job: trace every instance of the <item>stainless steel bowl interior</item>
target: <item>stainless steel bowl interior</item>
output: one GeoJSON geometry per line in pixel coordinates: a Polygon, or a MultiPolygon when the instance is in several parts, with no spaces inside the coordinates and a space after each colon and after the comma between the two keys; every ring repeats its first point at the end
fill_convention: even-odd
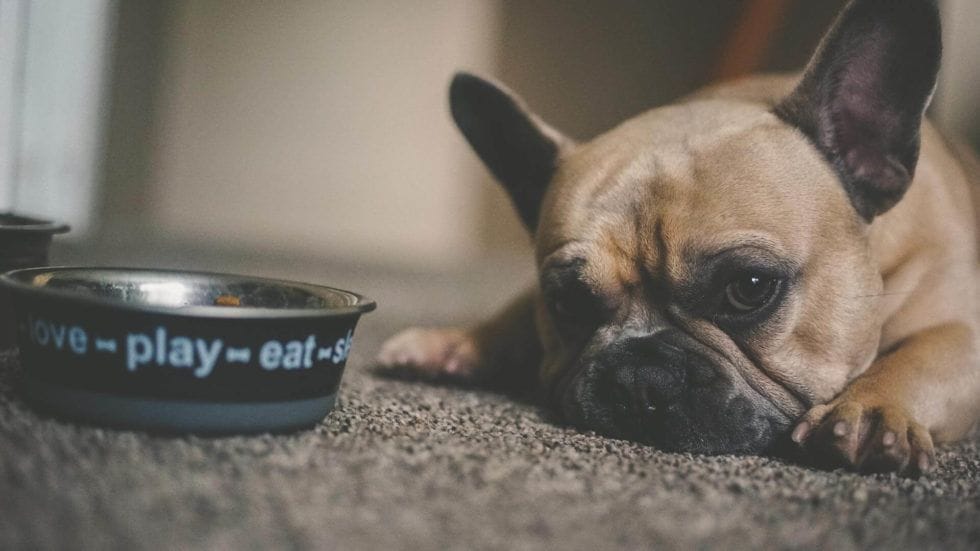
{"type": "Polygon", "coordinates": [[[363,312],[373,309],[373,302],[356,294],[332,288],[300,283],[230,275],[170,271],[87,268],[22,269],[2,276],[6,283],[22,289],[26,287],[44,293],[124,304],[142,309],[155,310],[187,309],[224,311],[261,310],[294,311],[353,310],[363,312]]]}

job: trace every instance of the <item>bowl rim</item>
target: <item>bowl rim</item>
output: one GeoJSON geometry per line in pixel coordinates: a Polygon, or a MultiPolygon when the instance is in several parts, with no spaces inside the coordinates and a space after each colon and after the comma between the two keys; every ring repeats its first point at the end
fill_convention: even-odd
{"type": "Polygon", "coordinates": [[[29,215],[6,210],[0,211],[0,233],[28,233],[61,234],[71,231],[69,225],[47,220],[29,215]],[[2,221],[4,217],[14,218],[26,222],[22,224],[7,224],[2,221]]]}
{"type": "Polygon", "coordinates": [[[195,270],[144,268],[77,266],[55,266],[11,270],[0,275],[0,287],[15,292],[86,305],[108,307],[134,313],[155,314],[168,316],[213,319],[248,319],[253,320],[342,317],[354,314],[363,314],[377,309],[375,301],[363,295],[334,287],[275,278],[195,270]],[[81,294],[68,290],[34,286],[18,278],[53,272],[97,272],[101,271],[134,274],[178,275],[230,279],[296,287],[321,295],[325,291],[332,294],[346,295],[355,301],[349,306],[334,308],[276,308],[232,307],[212,305],[197,305],[181,307],[130,302],[81,294]]]}

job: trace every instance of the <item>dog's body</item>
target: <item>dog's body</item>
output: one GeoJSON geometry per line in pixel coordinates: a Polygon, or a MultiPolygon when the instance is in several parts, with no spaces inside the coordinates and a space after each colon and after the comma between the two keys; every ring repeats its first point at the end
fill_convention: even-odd
{"type": "Polygon", "coordinates": [[[450,90],[454,117],[476,151],[504,185],[534,237],[541,282],[494,319],[473,330],[410,330],[388,341],[379,357],[382,364],[410,366],[421,372],[487,379],[533,374],[559,412],[575,425],[680,450],[711,453],[768,451],[788,435],[812,455],[834,464],[867,470],[927,470],[933,463],[933,442],[962,438],[980,418],[980,365],[978,361],[977,254],[980,163],[963,149],[950,146],[921,116],[934,88],[940,52],[937,9],[931,0],[857,0],[849,6],[802,77],[759,77],[705,90],[674,105],[650,111],[585,144],[572,143],[534,117],[511,94],[477,77],[459,75],[450,90]]]}

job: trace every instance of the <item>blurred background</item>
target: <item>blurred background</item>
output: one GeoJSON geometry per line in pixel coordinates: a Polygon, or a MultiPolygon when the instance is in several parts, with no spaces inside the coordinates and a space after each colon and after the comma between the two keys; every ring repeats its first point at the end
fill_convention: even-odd
{"type": "MultiPolygon", "coordinates": [[[[450,304],[432,308],[453,319],[453,305],[493,305],[529,274],[528,242],[506,200],[451,124],[445,89],[454,70],[465,69],[496,77],[521,93],[542,117],[574,138],[586,139],[647,108],[670,101],[709,82],[757,70],[787,71],[801,68],[844,0],[621,0],[598,2],[587,0],[297,0],[286,2],[214,0],[0,0],[0,210],[14,209],[72,223],[74,232],[57,243],[53,261],[225,269],[316,280],[363,290],[411,317],[409,295],[426,285],[450,304]]],[[[946,129],[980,143],[980,1],[943,0],[947,50],[941,86],[932,111],[946,129]]]]}

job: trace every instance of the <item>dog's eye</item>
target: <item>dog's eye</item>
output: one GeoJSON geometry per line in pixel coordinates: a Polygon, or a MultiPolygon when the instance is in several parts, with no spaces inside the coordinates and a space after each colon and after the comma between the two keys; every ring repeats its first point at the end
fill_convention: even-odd
{"type": "Polygon", "coordinates": [[[759,309],[767,305],[776,293],[779,285],[778,279],[760,274],[752,273],[747,273],[738,276],[727,285],[725,295],[728,304],[736,313],[748,313],[759,309]]]}
{"type": "Polygon", "coordinates": [[[609,306],[597,287],[585,274],[585,259],[578,259],[551,266],[542,271],[541,288],[546,307],[550,316],[561,333],[571,338],[580,338],[588,335],[600,325],[609,312],[609,306]]]}
{"type": "Polygon", "coordinates": [[[599,300],[594,294],[585,289],[572,289],[551,297],[550,307],[555,317],[562,321],[577,323],[592,323],[599,314],[599,300]]]}
{"type": "Polygon", "coordinates": [[[574,337],[581,337],[590,333],[599,325],[606,314],[602,299],[590,288],[582,282],[576,281],[557,289],[546,290],[545,294],[546,302],[553,320],[564,334],[574,337]]]}

